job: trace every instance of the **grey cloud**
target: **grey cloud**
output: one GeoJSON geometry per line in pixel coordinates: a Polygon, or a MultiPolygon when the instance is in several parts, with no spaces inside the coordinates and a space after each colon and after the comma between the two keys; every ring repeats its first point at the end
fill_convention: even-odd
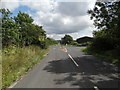
{"type": "Polygon", "coordinates": [[[42,12],[38,12],[36,16],[35,16],[38,22],[43,25],[44,29],[46,30],[47,34],[58,34],[73,33],[81,31],[85,29],[93,26],[93,24],[90,19],[86,12],[87,12],[89,5],[89,3],[87,2],[78,2],[80,3],[76,2],[78,3],[74,2],[59,2],[57,7],[53,8],[56,10],[53,12],[46,13],[42,12]],[[64,19],[68,19],[66,18],[70,19],[65,21],[67,22],[65,25],[64,19]]]}
{"type": "Polygon", "coordinates": [[[57,9],[59,13],[60,12],[62,14],[75,17],[76,16],[80,16],[88,14],[87,13],[87,11],[89,7],[88,8],[89,2],[59,2],[58,5],[57,9]]]}
{"type": "Polygon", "coordinates": [[[54,21],[50,22],[49,20],[47,21],[43,20],[42,23],[44,26],[46,31],[47,29],[47,33],[54,33],[58,34],[71,33],[77,32],[81,30],[85,30],[84,29],[89,27],[90,26],[91,26],[89,22],[90,21],[85,20],[86,17],[83,17],[79,18],[81,17],[77,18],[73,18],[75,17],[70,18],[72,21],[72,23],[68,24],[65,25],[62,21],[62,19],[61,21],[62,17],[60,18],[60,17],[52,20],[54,21]]]}

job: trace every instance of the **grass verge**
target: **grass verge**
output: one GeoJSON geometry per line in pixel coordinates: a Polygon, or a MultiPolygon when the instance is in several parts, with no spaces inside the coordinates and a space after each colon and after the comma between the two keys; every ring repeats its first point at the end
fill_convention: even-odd
{"type": "Polygon", "coordinates": [[[0,90],[2,89],[2,54],[0,49],[0,90]]]}
{"type": "Polygon", "coordinates": [[[116,53],[117,52],[113,50],[104,52],[100,51],[90,50],[92,49],[88,47],[86,48],[81,49],[81,51],[94,55],[104,59],[106,61],[117,64],[118,63],[120,63],[120,58],[119,60],[120,57],[116,55],[117,56],[113,55],[116,53]],[[113,54],[113,53],[114,53],[114,54],[113,54]]]}
{"type": "Polygon", "coordinates": [[[2,54],[2,88],[5,88],[9,86],[18,79],[21,75],[25,74],[25,72],[26,72],[36,64],[42,60],[45,56],[45,55],[48,51],[48,49],[40,49],[40,47],[36,46],[31,46],[23,47],[23,48],[11,46],[12,47],[6,48],[8,49],[3,49],[2,54]]]}

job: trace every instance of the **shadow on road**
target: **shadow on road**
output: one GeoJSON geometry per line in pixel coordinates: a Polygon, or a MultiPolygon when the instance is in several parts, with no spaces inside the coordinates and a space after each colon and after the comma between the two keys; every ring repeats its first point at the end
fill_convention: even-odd
{"type": "Polygon", "coordinates": [[[55,84],[62,84],[69,83],[73,86],[79,86],[81,88],[93,88],[94,86],[98,86],[100,88],[118,88],[118,73],[117,68],[114,67],[114,66],[100,60],[96,57],[90,55],[79,57],[74,57],[75,61],[79,64],[79,67],[76,67],[74,63],[69,58],[67,59],[58,60],[50,61],[48,65],[43,69],[52,74],[58,74],[60,75],[61,74],[65,76],[60,79],[59,78],[54,80],[55,82],[55,84]]]}

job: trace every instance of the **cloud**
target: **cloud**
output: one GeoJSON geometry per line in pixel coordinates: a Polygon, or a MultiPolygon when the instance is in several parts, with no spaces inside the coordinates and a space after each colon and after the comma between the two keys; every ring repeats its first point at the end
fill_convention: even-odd
{"type": "Polygon", "coordinates": [[[59,13],[60,11],[61,14],[68,15],[74,17],[88,14],[85,12],[87,12],[89,3],[87,2],[59,2],[58,5],[57,9],[59,13]]]}
{"type": "Polygon", "coordinates": [[[19,1],[21,0],[12,0],[12,2],[9,0],[4,0],[6,1],[1,1],[1,6],[2,4],[1,8],[5,8],[11,10],[12,11],[19,7],[20,5],[19,1]]]}
{"type": "Polygon", "coordinates": [[[83,30],[89,27],[93,27],[93,22],[89,19],[89,15],[86,15],[77,17],[73,17],[65,16],[59,13],[46,13],[48,14],[41,12],[37,12],[37,13],[34,19],[35,19],[35,23],[41,25],[43,25],[44,29],[46,30],[48,34],[54,33],[57,34],[72,33],[77,32],[81,30],[83,30]]]}
{"type": "Polygon", "coordinates": [[[52,3],[54,3],[50,0],[2,0],[1,2],[2,4],[2,8],[11,9],[9,10],[14,10],[20,6],[20,5],[24,5],[27,6],[32,9],[46,12],[51,10],[52,8],[53,10],[52,3]]]}
{"type": "Polygon", "coordinates": [[[33,2],[33,0],[29,0],[29,2],[21,2],[23,6],[24,5],[25,5],[32,9],[44,12],[48,12],[52,10],[53,8],[52,4],[53,2],[49,0],[42,0],[44,1],[40,0],[41,1],[38,0],[33,2]]]}
{"type": "Polygon", "coordinates": [[[16,2],[11,2],[8,0],[6,1],[8,2],[2,2],[2,6],[11,10],[15,10],[17,8],[22,5],[29,7],[31,9],[37,11],[34,13],[29,13],[34,19],[34,23],[40,25],[42,25],[45,30],[47,33],[49,37],[51,37],[59,39],[65,35],[65,34],[69,34],[72,35],[76,40],[76,37],[81,37],[79,36],[87,35],[91,36],[92,34],[92,30],[94,30],[95,29],[93,25],[93,21],[91,21],[89,15],[87,13],[88,10],[93,8],[96,0],[89,0],[82,2],[60,2],[56,0],[44,0],[44,2],[40,0],[41,1],[35,0],[26,0],[28,1],[22,0],[23,1],[17,0],[11,0],[16,2]]]}

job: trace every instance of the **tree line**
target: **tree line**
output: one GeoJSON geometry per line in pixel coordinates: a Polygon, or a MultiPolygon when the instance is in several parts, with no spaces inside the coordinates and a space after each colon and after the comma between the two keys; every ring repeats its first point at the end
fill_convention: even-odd
{"type": "Polygon", "coordinates": [[[18,11],[20,12],[16,15],[18,16],[11,17],[12,14],[9,9],[0,9],[1,14],[2,16],[1,21],[3,22],[0,22],[1,24],[2,34],[1,32],[2,36],[1,34],[2,38],[2,45],[3,47],[7,47],[14,44],[14,45],[19,46],[21,47],[26,46],[33,44],[35,44],[39,45],[43,48],[47,48],[47,44],[49,43],[46,43],[51,41],[49,40],[54,41],[56,40],[46,38],[46,33],[42,26],[36,25],[32,22],[34,21],[32,17],[29,14],[18,11]]]}

